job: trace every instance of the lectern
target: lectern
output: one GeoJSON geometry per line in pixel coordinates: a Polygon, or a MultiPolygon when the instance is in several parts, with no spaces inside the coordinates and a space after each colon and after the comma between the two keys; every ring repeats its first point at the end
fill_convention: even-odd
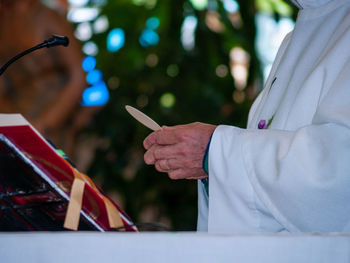
{"type": "Polygon", "coordinates": [[[0,114],[0,231],[57,231],[70,229],[75,230],[120,231],[138,231],[124,211],[98,188],[89,177],[81,173],[49,143],[19,114],[0,114]]]}

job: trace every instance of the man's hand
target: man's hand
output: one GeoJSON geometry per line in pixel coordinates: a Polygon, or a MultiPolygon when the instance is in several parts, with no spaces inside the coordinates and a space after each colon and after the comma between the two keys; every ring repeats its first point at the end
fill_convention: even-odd
{"type": "Polygon", "coordinates": [[[202,163],[206,148],[210,138],[216,127],[215,125],[211,125],[197,122],[192,124],[174,126],[172,127],[164,127],[160,130],[152,133],[144,140],[144,146],[147,151],[144,156],[145,164],[154,164],[156,169],[161,172],[166,172],[171,179],[199,179],[207,177],[207,176],[202,167],[202,163]]]}

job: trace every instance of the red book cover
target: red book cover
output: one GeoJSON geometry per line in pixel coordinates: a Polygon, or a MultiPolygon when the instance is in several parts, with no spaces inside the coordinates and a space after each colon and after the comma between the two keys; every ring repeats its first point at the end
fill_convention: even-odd
{"type": "MultiPolygon", "coordinates": [[[[56,219],[56,224],[62,223],[63,230],[63,220],[69,221],[67,213],[67,202],[72,214],[78,214],[77,224],[81,225],[83,220],[86,226],[81,229],[92,229],[102,231],[106,231],[116,229],[132,231],[136,230],[128,216],[114,203],[95,186],[90,178],[82,174],[73,167],[58,153],[56,149],[45,140],[40,133],[35,130],[20,114],[0,114],[0,134],[2,134],[2,146],[0,146],[4,155],[11,150],[5,148],[11,148],[12,155],[17,155],[25,164],[27,170],[31,170],[30,173],[40,177],[43,181],[52,190],[45,193],[24,195],[19,192],[18,187],[1,186],[2,196],[7,195],[7,203],[11,202],[13,207],[19,207],[32,202],[37,203],[54,202],[55,198],[64,201],[58,209],[59,211],[48,212],[50,218],[56,219]],[[73,182],[81,182],[82,190],[81,211],[73,211],[78,209],[71,200],[76,197],[71,193],[73,182]],[[117,221],[113,226],[112,222],[114,217],[117,221]]],[[[25,176],[22,173],[11,175],[11,180],[15,182],[14,176],[18,177],[25,176]]],[[[6,208],[6,202],[0,198],[0,205],[6,208]]],[[[18,218],[21,217],[20,209],[14,209],[13,213],[19,213],[18,218]]]]}

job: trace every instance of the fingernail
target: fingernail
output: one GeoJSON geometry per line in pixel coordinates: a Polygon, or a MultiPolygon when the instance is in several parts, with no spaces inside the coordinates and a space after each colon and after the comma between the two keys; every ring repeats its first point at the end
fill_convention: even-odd
{"type": "Polygon", "coordinates": [[[153,164],[154,163],[154,159],[150,157],[145,157],[145,163],[149,165],[153,164]]]}

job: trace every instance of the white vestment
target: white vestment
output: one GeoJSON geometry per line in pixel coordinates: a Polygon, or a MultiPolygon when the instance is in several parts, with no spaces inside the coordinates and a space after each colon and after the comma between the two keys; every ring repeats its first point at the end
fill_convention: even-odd
{"type": "MultiPolygon", "coordinates": [[[[214,132],[209,149],[209,198],[199,181],[199,197],[198,230],[220,233],[284,232],[333,232],[350,231],[350,0],[304,0],[312,4],[299,11],[294,31],[288,34],[281,46],[264,89],[254,103],[250,111],[247,129],[221,125],[214,132]],[[259,120],[271,121],[271,125],[266,129],[258,129],[259,120]]],[[[297,0],[302,5],[303,0],[297,0]]]]}

